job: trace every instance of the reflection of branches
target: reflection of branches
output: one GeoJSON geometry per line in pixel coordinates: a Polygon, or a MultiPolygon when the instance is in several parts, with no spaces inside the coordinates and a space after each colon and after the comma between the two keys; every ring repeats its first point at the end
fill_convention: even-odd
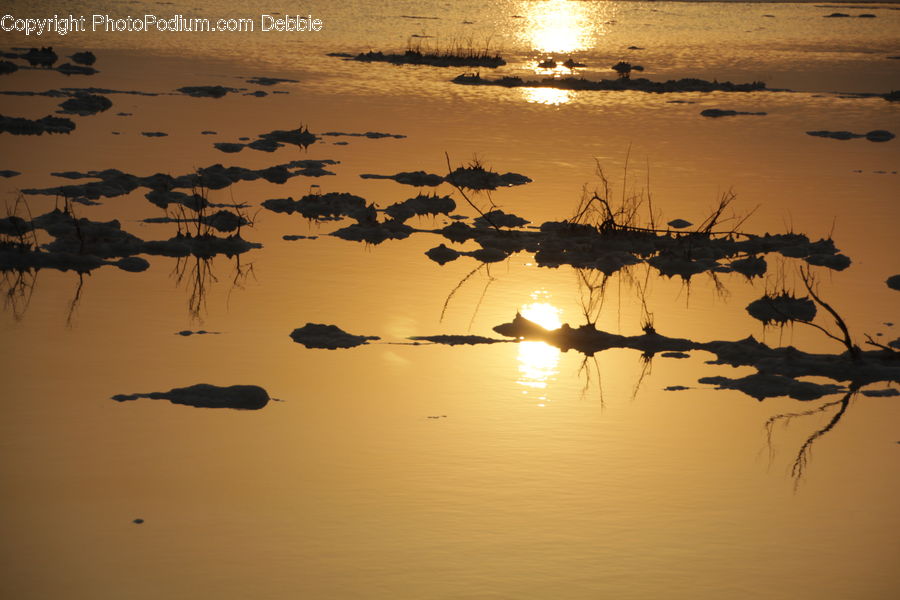
{"type": "Polygon", "coordinates": [[[69,304],[66,322],[67,327],[72,327],[76,311],[80,303],[84,281],[84,272],[78,272],[78,283],[73,297],[69,304]]]}
{"type": "Polygon", "coordinates": [[[451,299],[456,293],[465,283],[470,278],[482,269],[486,267],[489,278],[490,276],[489,268],[487,263],[480,263],[480,264],[459,281],[455,287],[451,291],[446,298],[440,315],[439,322],[442,322],[451,299]]]}
{"type": "Polygon", "coordinates": [[[253,266],[253,262],[242,266],[240,254],[235,256],[235,264],[234,262],[235,272],[234,277],[226,299],[226,306],[230,306],[230,301],[231,293],[236,289],[245,289],[245,283],[252,277],[254,281],[257,281],[256,275],[253,266]]]}
{"type": "MultiPolygon", "coordinates": [[[[172,276],[179,287],[184,281],[189,288],[188,309],[191,318],[202,322],[202,316],[207,310],[207,298],[212,285],[219,282],[213,271],[214,257],[192,255],[185,257],[178,257],[172,276]]],[[[256,275],[252,263],[241,264],[240,254],[234,257],[234,272],[226,298],[226,306],[228,306],[232,292],[236,289],[244,289],[245,284],[252,278],[256,282],[256,275]]]]}
{"type": "Polygon", "coordinates": [[[579,290],[581,307],[586,323],[595,325],[598,319],[604,303],[606,286],[610,276],[603,272],[595,269],[581,268],[576,268],[576,272],[578,279],[579,290]]]}
{"type": "Polygon", "coordinates": [[[722,301],[727,300],[729,293],[728,289],[720,279],[717,273],[713,271],[709,271],[708,274],[711,279],[713,283],[716,294],[722,301]]]}
{"type": "Polygon", "coordinates": [[[773,429],[776,423],[783,422],[786,427],[793,418],[815,415],[823,412],[827,409],[836,406],[840,407],[829,422],[825,426],[811,434],[801,446],[792,465],[791,474],[795,481],[796,488],[803,476],[807,466],[812,446],[816,440],[827,433],[836,426],[843,416],[850,402],[851,398],[856,391],[855,389],[850,389],[841,400],[828,402],[814,409],[800,412],[778,414],[768,419],[765,424],[768,445],[771,459],[773,429]]]}
{"type": "Polygon", "coordinates": [[[639,390],[646,376],[652,372],[652,368],[653,352],[645,352],[640,355],[641,364],[641,371],[632,393],[632,402],[636,399],[639,390]]]}
{"type": "MultiPolygon", "coordinates": [[[[581,390],[581,398],[584,399],[587,395],[592,383],[593,371],[596,375],[597,381],[597,385],[599,392],[601,409],[605,408],[601,371],[599,365],[596,354],[584,356],[578,370],[578,376],[584,376],[584,383],[581,390]]],[[[634,386],[632,393],[632,402],[636,399],[639,390],[646,376],[652,372],[652,354],[642,354],[641,359],[642,365],[641,372],[634,386]]]]}
{"type": "MultiPolygon", "coordinates": [[[[7,251],[12,251],[25,253],[33,251],[38,248],[38,240],[33,223],[33,216],[25,196],[20,191],[12,207],[4,200],[6,217],[4,231],[0,236],[0,249],[7,251]],[[19,217],[20,212],[24,215],[19,217]]],[[[34,290],[38,269],[23,268],[19,269],[4,270],[0,282],[0,288],[4,295],[4,309],[10,306],[15,321],[21,320],[29,305],[34,290]]]]}
{"type": "Polygon", "coordinates": [[[650,282],[650,266],[645,264],[643,283],[633,271],[636,265],[627,265],[611,273],[606,273],[601,270],[590,268],[576,268],[581,308],[586,324],[595,327],[606,300],[607,287],[614,276],[618,276],[618,304],[619,308],[618,319],[619,328],[621,329],[622,307],[622,283],[631,288],[636,289],[638,298],[641,304],[641,312],[642,326],[650,325],[652,330],[653,315],[649,310],[646,299],[650,282]]]}
{"type": "Polygon", "coordinates": [[[578,372],[580,376],[583,372],[585,376],[585,382],[581,392],[581,398],[584,399],[591,385],[591,370],[588,361],[592,362],[596,374],[599,393],[601,410],[605,408],[605,403],[604,399],[601,374],[596,355],[584,356],[578,372]]]}
{"type": "Polygon", "coordinates": [[[38,249],[38,242],[36,233],[33,223],[33,216],[29,205],[25,196],[20,192],[11,208],[5,200],[6,224],[8,229],[4,234],[0,234],[0,242],[8,249],[14,249],[23,252],[38,249]],[[20,210],[24,216],[19,216],[20,210]]]}
{"type": "Polygon", "coordinates": [[[209,285],[218,281],[212,271],[212,258],[208,257],[193,256],[194,260],[188,275],[188,265],[192,256],[178,258],[173,275],[176,281],[176,285],[180,286],[185,277],[189,276],[190,290],[188,305],[189,313],[192,319],[202,321],[201,314],[206,310],[206,299],[209,285]]]}
{"type": "Polygon", "coordinates": [[[10,308],[14,319],[20,322],[27,310],[31,300],[37,280],[38,270],[28,269],[16,269],[7,271],[3,271],[0,277],[0,288],[4,296],[4,309],[10,308]]]}
{"type": "Polygon", "coordinates": [[[853,391],[846,394],[840,402],[840,408],[835,414],[826,426],[815,432],[804,442],[799,451],[796,459],[792,466],[791,473],[797,483],[801,479],[804,471],[807,464],[812,445],[817,439],[830,431],[840,420],[844,414],[849,404],[853,391]]]}
{"type": "Polygon", "coordinates": [[[764,425],[766,431],[767,443],[770,453],[770,460],[774,454],[773,441],[774,427],[777,422],[782,422],[786,428],[793,418],[814,415],[822,412],[826,409],[840,403],[839,400],[825,403],[816,408],[800,412],[792,413],[782,413],[769,418],[764,425]]]}
{"type": "Polygon", "coordinates": [[[676,297],[676,300],[680,299],[683,290],[685,294],[685,307],[690,309],[690,303],[692,287],[692,281],[691,277],[686,279],[682,279],[682,285],[676,297]]]}
{"type": "Polygon", "coordinates": [[[495,281],[495,278],[491,276],[489,267],[487,267],[486,272],[488,277],[484,287],[478,301],[476,305],[469,323],[468,330],[471,331],[475,318],[476,318],[481,305],[486,295],[488,289],[492,282],[495,281]]]}

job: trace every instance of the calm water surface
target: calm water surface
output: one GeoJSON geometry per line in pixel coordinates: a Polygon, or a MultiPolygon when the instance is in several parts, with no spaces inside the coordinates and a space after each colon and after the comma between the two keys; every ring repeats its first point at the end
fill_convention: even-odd
{"type": "MultiPolygon", "coordinates": [[[[493,203],[537,223],[569,217],[600,163],[617,196],[648,191],[664,217],[701,222],[725,191],[734,190],[739,214],[756,210],[744,230],[829,235],[854,262],[845,272],[820,272],[820,293],[842,313],[857,338],[897,339],[897,295],[883,281],[900,270],[896,246],[899,144],[807,137],[806,130],[900,130],[896,105],[832,92],[885,92],[899,87],[900,13],[890,3],[832,9],[808,3],[470,2],[305,3],[302,11],[324,19],[327,28],[317,34],[83,35],[52,41],[61,55],[91,47],[101,73],[81,80],[46,71],[19,71],[0,80],[0,90],[42,91],[71,85],[163,92],[187,85],[253,87],[240,78],[262,75],[299,80],[269,88],[290,93],[210,99],[111,95],[113,109],[78,122],[70,136],[0,136],[0,166],[23,174],[0,182],[6,201],[22,189],[68,183],[51,172],[115,168],[133,174],[181,174],[216,163],[257,169],[297,159],[334,159],[334,176],[246,182],[209,193],[211,201],[248,203],[256,223],[241,234],[264,248],[207,263],[154,256],[143,274],[105,267],[83,277],[42,269],[26,299],[12,295],[0,317],[0,357],[4,382],[2,440],[4,597],[17,598],[889,598],[898,592],[898,406],[895,398],[855,397],[840,424],[819,440],[799,483],[789,473],[802,443],[834,415],[834,408],[775,426],[770,445],[763,424],[774,415],[815,409],[839,395],[807,403],[781,397],[763,401],[696,383],[701,376],[743,376],[753,371],[706,364],[704,353],[643,363],[635,350],[608,350],[591,359],[535,342],[453,347],[403,344],[408,336],[447,333],[486,335],[520,311],[547,326],[582,323],[587,294],[573,268],[539,268],[526,252],[482,268],[469,257],[439,267],[423,254],[443,240],[425,233],[371,247],[326,236],[338,226],[258,209],[263,200],[332,191],[356,193],[383,207],[416,195],[417,189],[358,175],[423,170],[437,174],[476,155],[497,171],[524,173],[533,183],[491,193],[493,203]],[[510,61],[499,73],[533,77],[552,75],[536,66],[547,57],[580,59],[589,78],[611,77],[608,66],[622,58],[642,63],[650,79],[690,76],[739,82],[760,80],[795,93],[707,94],[576,93],[547,89],[469,88],[448,83],[463,70],[355,63],[324,53],[401,49],[416,43],[491,45],[510,61]],[[113,402],[113,394],[160,391],[199,383],[261,385],[278,400],[259,411],[201,410],[160,401],[113,402]],[[326,138],[303,150],[222,154],[211,144],[302,124],[314,131],[391,132],[406,139],[326,138]],[[381,336],[383,342],[340,351],[309,350],[291,341],[289,332],[308,322],[333,323],[352,333],[381,336]],[[698,112],[709,107],[768,112],[763,118],[703,119],[698,112]],[[834,11],[877,14],[875,19],[823,19],[834,11]],[[177,336],[183,329],[206,329],[219,335],[177,336]],[[288,243],[285,234],[320,236],[288,243]],[[146,138],[141,131],[165,131],[168,137],[146,138]]],[[[639,267],[609,279],[597,325],[632,336],[641,326],[640,287],[660,333],[699,340],[755,338],[833,354],[841,347],[810,328],[764,330],[743,308],[766,289],[798,285],[795,263],[771,259],[768,278],[751,282],[736,274],[667,280],[639,267]]],[[[231,17],[298,11],[292,4],[202,3],[98,3],[90,12],[231,17]]],[[[93,220],[114,219],[143,239],[166,239],[174,227],[140,222],[163,214],[138,191],[75,211],[93,220]]],[[[2,96],[2,114],[38,118],[56,111],[57,98],[2,96]]],[[[88,12],[80,3],[10,3],[18,16],[88,12]]],[[[35,215],[54,208],[52,197],[31,196],[35,215]]],[[[48,44],[2,34],[3,47],[48,44]]],[[[425,217],[423,228],[448,221],[425,217]]]]}

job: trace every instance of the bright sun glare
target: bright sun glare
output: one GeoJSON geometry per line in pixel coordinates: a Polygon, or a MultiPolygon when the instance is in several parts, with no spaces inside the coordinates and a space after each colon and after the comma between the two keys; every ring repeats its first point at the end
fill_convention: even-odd
{"type": "Polygon", "coordinates": [[[525,100],[530,103],[550,105],[558,105],[567,103],[571,99],[573,94],[570,90],[566,90],[550,88],[521,88],[525,100]]]}
{"type": "MultiPolygon", "coordinates": [[[[538,406],[543,406],[549,401],[545,391],[557,372],[560,350],[543,342],[537,341],[521,341],[518,354],[520,377],[519,384],[537,393],[538,406]]],[[[561,326],[560,313],[559,309],[546,302],[534,302],[522,306],[519,312],[524,317],[548,329],[554,329],[561,326]]],[[[523,394],[529,394],[528,390],[523,390],[523,394]]]]}
{"type": "Polygon", "coordinates": [[[519,312],[522,316],[548,329],[555,329],[561,326],[562,323],[559,317],[559,309],[548,303],[544,302],[535,302],[522,306],[519,312]]]}
{"type": "Polygon", "coordinates": [[[524,33],[535,50],[547,53],[569,53],[589,49],[593,44],[593,36],[604,32],[606,23],[597,12],[604,13],[608,10],[604,3],[571,2],[567,0],[549,0],[545,2],[530,2],[524,7],[528,18],[528,28],[524,33]]]}

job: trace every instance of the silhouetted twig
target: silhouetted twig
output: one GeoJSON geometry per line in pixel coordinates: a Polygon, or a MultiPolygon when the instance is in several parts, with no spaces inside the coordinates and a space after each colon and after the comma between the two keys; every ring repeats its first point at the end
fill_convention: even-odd
{"type": "Polygon", "coordinates": [[[471,207],[476,210],[483,219],[489,224],[496,229],[499,230],[499,228],[486,214],[471,201],[459,185],[456,184],[452,175],[453,169],[449,158],[449,154],[445,151],[445,155],[448,171],[448,176],[444,179],[457,189],[457,190],[471,207]]]}
{"type": "Polygon", "coordinates": [[[468,279],[482,269],[487,267],[487,263],[481,263],[471,271],[464,277],[457,284],[448,295],[443,305],[439,320],[439,322],[442,322],[450,301],[455,294],[463,285],[468,279]]]}
{"type": "Polygon", "coordinates": [[[801,266],[800,271],[801,279],[813,300],[831,314],[835,322],[843,335],[843,339],[837,337],[826,330],[822,327],[809,321],[800,321],[816,327],[825,333],[830,337],[844,344],[853,360],[859,360],[860,354],[860,348],[854,344],[846,324],[837,312],[828,304],[821,299],[813,289],[815,281],[809,269],[805,269],[801,266]]]}

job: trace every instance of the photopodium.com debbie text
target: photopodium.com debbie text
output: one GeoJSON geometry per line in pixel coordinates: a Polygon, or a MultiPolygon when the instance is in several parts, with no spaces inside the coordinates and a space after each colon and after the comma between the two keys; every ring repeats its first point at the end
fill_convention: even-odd
{"type": "Polygon", "coordinates": [[[148,32],[173,33],[204,32],[318,32],[324,28],[324,21],[311,15],[275,15],[263,14],[256,18],[204,18],[188,17],[178,14],[164,18],[148,14],[138,17],[128,16],[124,17],[96,14],[87,16],[83,15],[54,16],[46,18],[23,18],[8,14],[0,17],[0,31],[23,33],[28,36],[58,35],[64,36],[70,33],[93,32],[99,33],[148,32]]]}

